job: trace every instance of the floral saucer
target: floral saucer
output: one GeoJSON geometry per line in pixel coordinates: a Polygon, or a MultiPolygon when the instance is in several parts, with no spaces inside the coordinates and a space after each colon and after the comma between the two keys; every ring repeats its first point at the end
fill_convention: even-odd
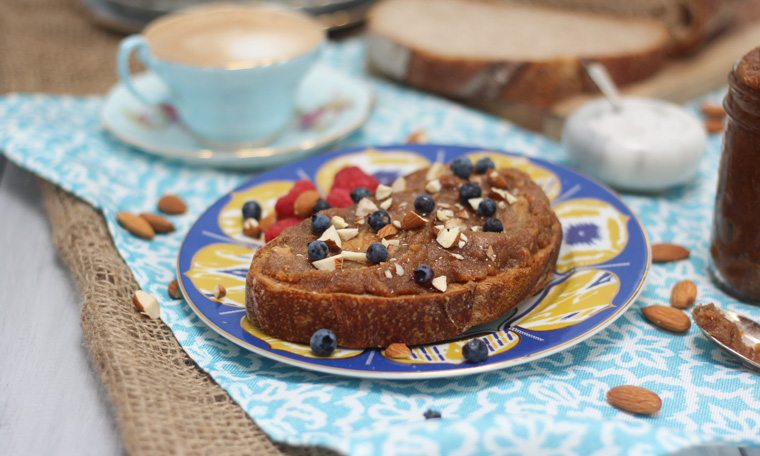
{"type": "MultiPolygon", "coordinates": [[[[297,113],[288,127],[270,144],[259,147],[228,149],[210,149],[198,141],[182,124],[171,105],[163,104],[152,107],[146,106],[134,98],[121,83],[113,87],[106,97],[101,114],[101,122],[104,128],[118,139],[147,153],[196,165],[241,169],[264,168],[282,164],[309,155],[345,137],[359,128],[367,121],[372,109],[374,98],[371,88],[361,81],[323,65],[316,65],[305,78],[296,97],[297,113]]],[[[166,97],[167,88],[156,75],[148,72],[134,77],[134,83],[140,91],[158,102],[166,97]]]]}

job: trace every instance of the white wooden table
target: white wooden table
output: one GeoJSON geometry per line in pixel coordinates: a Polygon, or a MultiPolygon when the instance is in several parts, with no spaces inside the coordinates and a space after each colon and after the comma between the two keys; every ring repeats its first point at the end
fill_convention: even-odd
{"type": "MultiPolygon", "coordinates": [[[[79,316],[80,299],[52,245],[48,222],[41,204],[40,193],[35,177],[13,165],[0,156],[0,350],[0,455],[8,456],[23,455],[115,455],[123,453],[110,405],[88,359],[82,340],[79,316]]],[[[700,448],[680,453],[679,456],[760,456],[760,450],[747,450],[732,448],[700,448]]]]}

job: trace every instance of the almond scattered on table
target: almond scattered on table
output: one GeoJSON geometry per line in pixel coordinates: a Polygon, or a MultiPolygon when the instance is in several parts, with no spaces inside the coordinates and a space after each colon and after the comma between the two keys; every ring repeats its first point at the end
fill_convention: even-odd
{"type": "Polygon", "coordinates": [[[668,331],[676,333],[686,333],[690,328],[691,322],[687,314],[681,310],[675,307],[659,305],[653,305],[642,308],[642,312],[646,319],[656,326],[668,331]]]}
{"type": "Polygon", "coordinates": [[[178,281],[175,279],[171,281],[167,287],[167,292],[171,299],[182,299],[182,295],[180,290],[179,288],[178,281]]]}
{"type": "Polygon", "coordinates": [[[713,103],[703,103],[700,107],[701,112],[706,116],[712,118],[722,118],[726,116],[726,112],[722,105],[713,103]]]}
{"type": "Polygon", "coordinates": [[[161,234],[173,232],[176,229],[173,223],[164,217],[158,214],[150,213],[142,213],[138,215],[146,220],[151,226],[156,233],[161,233],[161,234]]]}
{"type": "Polygon", "coordinates": [[[315,190],[306,190],[297,197],[294,203],[294,212],[296,216],[303,218],[311,216],[315,205],[320,198],[320,194],[315,190]]]}
{"type": "Polygon", "coordinates": [[[664,263],[683,260],[689,258],[690,252],[688,249],[680,245],[671,243],[656,243],[652,245],[652,261],[655,263],[664,263]]]}
{"type": "Polygon", "coordinates": [[[117,220],[120,225],[133,235],[143,239],[150,240],[154,238],[155,232],[153,228],[147,220],[133,213],[125,211],[117,213],[117,220]]]}
{"type": "Polygon", "coordinates": [[[696,300],[698,291],[695,283],[690,280],[682,280],[674,285],[671,291],[671,305],[676,308],[681,309],[685,309],[693,305],[696,300]]]}
{"type": "Polygon", "coordinates": [[[655,393],[647,389],[641,387],[630,385],[623,385],[612,388],[608,391],[606,397],[608,403],[614,407],[629,413],[643,415],[651,415],[659,412],[662,406],[662,402],[659,396],[655,393]]]}
{"type": "Polygon", "coordinates": [[[160,314],[160,307],[158,302],[155,297],[148,293],[141,290],[136,290],[132,296],[132,301],[134,306],[137,311],[153,319],[159,318],[160,314]]]}
{"type": "Polygon", "coordinates": [[[387,357],[395,359],[408,359],[411,355],[411,351],[408,346],[402,343],[392,343],[385,349],[385,353],[387,357]]]}
{"type": "Polygon", "coordinates": [[[704,121],[704,126],[706,131],[710,134],[715,134],[723,131],[724,127],[724,123],[722,119],[711,118],[704,121]]]}
{"type": "Polygon", "coordinates": [[[160,198],[157,205],[159,210],[164,213],[172,215],[177,215],[185,213],[187,210],[187,206],[185,202],[178,196],[173,194],[166,194],[160,198]]]}
{"type": "Polygon", "coordinates": [[[221,284],[217,284],[215,288],[213,293],[213,297],[217,300],[220,300],[226,296],[227,291],[225,287],[221,284]]]}
{"type": "Polygon", "coordinates": [[[415,130],[408,135],[406,139],[406,143],[412,144],[421,143],[427,142],[428,136],[424,130],[415,130]]]}

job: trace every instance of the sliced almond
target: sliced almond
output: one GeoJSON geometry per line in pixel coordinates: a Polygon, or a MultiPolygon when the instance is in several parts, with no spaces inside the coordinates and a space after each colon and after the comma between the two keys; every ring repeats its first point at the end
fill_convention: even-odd
{"type": "Polygon", "coordinates": [[[676,333],[685,333],[690,329],[691,323],[689,317],[681,310],[671,306],[655,305],[642,308],[642,312],[646,319],[656,326],[668,331],[676,333]]]}
{"type": "Polygon", "coordinates": [[[444,228],[445,229],[440,230],[437,235],[436,240],[442,247],[447,249],[453,247],[457,243],[459,239],[460,233],[459,229],[455,228],[444,228]]]}
{"type": "Polygon", "coordinates": [[[411,351],[408,346],[402,343],[391,343],[385,350],[385,356],[389,358],[396,359],[407,359],[411,357],[411,351]]]}
{"type": "Polygon", "coordinates": [[[256,219],[252,218],[249,218],[244,221],[243,226],[243,235],[253,238],[258,238],[261,232],[260,225],[256,219]]]}
{"type": "Polygon", "coordinates": [[[388,198],[381,202],[379,206],[382,209],[387,211],[391,206],[393,204],[393,200],[392,198],[388,198]]]}
{"type": "Polygon", "coordinates": [[[695,283],[690,280],[682,280],[674,285],[671,291],[671,305],[676,308],[681,309],[685,309],[693,305],[696,300],[698,291],[695,283]]]}
{"type": "Polygon", "coordinates": [[[265,217],[261,219],[259,223],[260,229],[263,232],[269,229],[275,222],[276,224],[276,215],[274,212],[269,214],[265,217]]]}
{"type": "Polygon", "coordinates": [[[403,228],[402,227],[401,221],[395,220],[393,222],[392,220],[392,225],[399,229],[403,228]]]}
{"type": "Polygon", "coordinates": [[[133,235],[143,239],[150,240],[154,238],[155,232],[153,228],[147,220],[131,212],[122,211],[117,214],[117,220],[120,225],[133,235]]]}
{"type": "Polygon", "coordinates": [[[146,220],[151,226],[156,233],[169,233],[174,231],[175,227],[173,223],[164,217],[158,214],[148,213],[142,213],[138,215],[146,220]]]}
{"type": "Polygon", "coordinates": [[[469,213],[466,210],[462,210],[454,214],[458,217],[464,219],[469,219],[470,217],[469,213]]]}
{"type": "Polygon", "coordinates": [[[450,255],[455,258],[459,260],[464,260],[464,256],[460,254],[456,253],[451,253],[450,251],[450,255]]]}
{"type": "Polygon", "coordinates": [[[465,231],[468,227],[466,223],[462,220],[458,218],[454,218],[447,220],[444,225],[447,228],[455,228],[459,229],[460,232],[465,231]]]}
{"type": "Polygon", "coordinates": [[[457,244],[458,248],[462,248],[465,247],[466,243],[466,241],[465,240],[461,238],[461,235],[460,238],[457,244]]]}
{"type": "Polygon", "coordinates": [[[473,209],[473,210],[477,211],[480,203],[483,199],[484,198],[470,198],[472,199],[468,199],[468,202],[473,209]]]}
{"type": "Polygon", "coordinates": [[[389,270],[385,270],[384,273],[385,277],[389,279],[391,279],[393,276],[391,271],[389,270]]]}
{"type": "Polygon", "coordinates": [[[454,217],[454,213],[452,210],[448,209],[438,209],[436,212],[436,218],[441,221],[444,222],[454,217]]]}
{"type": "Polygon", "coordinates": [[[323,241],[332,249],[338,249],[342,248],[342,240],[340,236],[335,227],[336,226],[331,225],[328,229],[324,231],[318,239],[323,241]]]}
{"type": "Polygon", "coordinates": [[[495,261],[496,259],[496,255],[491,245],[489,245],[487,250],[486,253],[487,257],[492,261],[495,261]]]}
{"type": "Polygon", "coordinates": [[[356,217],[364,217],[378,210],[378,208],[376,204],[368,198],[362,198],[357,205],[356,212],[356,217]]]}
{"type": "Polygon", "coordinates": [[[437,179],[433,179],[426,183],[425,190],[429,193],[434,194],[440,192],[442,187],[440,181],[437,179]]]}
{"type": "Polygon", "coordinates": [[[349,261],[365,264],[369,263],[366,257],[366,253],[362,252],[342,251],[340,255],[341,255],[344,260],[349,261]]]}
{"type": "Polygon", "coordinates": [[[397,239],[381,239],[381,243],[385,246],[388,247],[393,246],[397,247],[400,245],[400,241],[397,239]]]}
{"type": "Polygon", "coordinates": [[[713,103],[703,103],[700,107],[701,112],[708,117],[718,118],[722,118],[726,116],[726,112],[722,105],[713,103]]]}
{"type": "Polygon", "coordinates": [[[160,317],[160,307],[158,302],[155,297],[148,293],[141,290],[136,290],[132,296],[132,301],[134,306],[137,311],[153,319],[156,319],[160,317]]]}
{"type": "Polygon", "coordinates": [[[354,238],[358,236],[359,232],[358,228],[343,228],[341,229],[337,229],[336,231],[342,241],[347,241],[354,238]]]}
{"type": "Polygon", "coordinates": [[[690,254],[690,251],[684,247],[680,245],[669,243],[657,243],[652,245],[652,261],[655,263],[663,263],[683,260],[688,258],[690,254]]]}
{"type": "Polygon", "coordinates": [[[178,283],[179,282],[175,279],[171,281],[167,287],[167,292],[171,299],[182,299],[182,296],[178,283]]]}
{"type": "Polygon", "coordinates": [[[414,229],[422,227],[427,224],[428,220],[422,217],[414,211],[408,211],[404,216],[401,222],[401,229],[414,229]]]}
{"type": "Polygon", "coordinates": [[[476,225],[476,226],[469,227],[471,231],[476,232],[481,231],[481,227],[476,225]]]}
{"type": "Polygon", "coordinates": [[[405,272],[404,268],[399,264],[397,262],[395,265],[395,271],[397,276],[403,276],[405,272]]]}
{"type": "Polygon", "coordinates": [[[606,397],[608,403],[614,407],[626,412],[634,414],[647,415],[651,415],[659,412],[662,406],[662,402],[659,396],[655,393],[647,389],[641,387],[630,385],[623,385],[612,388],[608,391],[606,397]]]}
{"type": "Polygon", "coordinates": [[[493,187],[504,189],[508,188],[508,183],[505,177],[498,173],[498,172],[494,170],[489,172],[487,176],[489,185],[493,187]]]}
{"type": "Polygon", "coordinates": [[[164,213],[174,215],[184,214],[187,210],[187,206],[185,202],[178,196],[173,194],[166,194],[160,198],[157,205],[159,210],[164,213]]]}
{"type": "Polygon", "coordinates": [[[431,283],[434,288],[444,293],[447,289],[447,277],[445,276],[440,276],[435,278],[434,278],[431,283]]]}
{"type": "Polygon", "coordinates": [[[314,207],[320,198],[320,194],[315,190],[307,190],[298,195],[298,196],[294,202],[294,212],[297,217],[303,218],[311,216],[314,207]]]}
{"type": "Polygon", "coordinates": [[[222,284],[218,283],[215,288],[213,292],[213,296],[216,300],[220,300],[226,296],[227,291],[225,287],[222,284]]]}
{"type": "Polygon", "coordinates": [[[391,196],[392,192],[392,188],[388,186],[381,184],[377,186],[375,193],[375,198],[379,201],[385,200],[387,198],[391,196]]]}
{"type": "Polygon", "coordinates": [[[337,229],[342,229],[348,227],[347,223],[342,217],[338,216],[333,216],[331,219],[331,225],[332,225],[337,229]]]}
{"type": "Polygon", "coordinates": [[[391,183],[391,187],[392,193],[398,193],[406,190],[406,183],[405,178],[400,176],[401,177],[396,178],[392,184],[391,183]]]}
{"type": "Polygon", "coordinates": [[[497,204],[497,206],[498,208],[503,210],[507,208],[508,206],[506,202],[504,201],[499,201],[497,204]]]}
{"type": "Polygon", "coordinates": [[[393,236],[397,234],[398,233],[398,229],[394,226],[391,224],[390,224],[383,226],[377,233],[377,234],[381,239],[384,238],[393,236]]]}
{"type": "Polygon", "coordinates": [[[498,201],[506,201],[509,205],[514,204],[518,199],[511,193],[509,191],[497,188],[492,188],[490,195],[498,201]]]}
{"type": "Polygon", "coordinates": [[[311,263],[316,269],[324,271],[333,271],[342,269],[342,265],[344,260],[341,253],[333,256],[327,257],[323,259],[315,261],[311,263]]]}
{"type": "Polygon", "coordinates": [[[446,169],[445,165],[439,162],[434,162],[430,167],[426,173],[426,180],[428,181],[436,179],[445,173],[446,169]]]}

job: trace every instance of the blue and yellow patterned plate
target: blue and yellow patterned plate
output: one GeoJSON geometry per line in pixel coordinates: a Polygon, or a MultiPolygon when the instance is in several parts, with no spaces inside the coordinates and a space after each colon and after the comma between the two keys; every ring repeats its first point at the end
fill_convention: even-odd
{"type": "Polygon", "coordinates": [[[394,379],[418,379],[464,375],[504,368],[548,356],[569,348],[596,334],[618,318],[634,301],[643,286],[650,262],[648,241],[638,219],[612,191],[573,171],[541,160],[508,153],[457,146],[404,145],[342,151],[318,156],[260,175],[218,200],[196,222],[183,242],[178,259],[179,283],[188,302],[202,320],[227,339],[260,355],[306,369],[346,376],[394,379]],[[525,171],[543,188],[562,224],[564,237],[555,274],[549,286],[494,322],[473,329],[457,339],[412,348],[412,357],[406,360],[394,360],[386,357],[383,350],[338,349],[330,359],[311,356],[310,347],[271,338],[246,322],[244,309],[245,281],[253,253],[259,245],[241,234],[241,208],[244,201],[254,199],[261,203],[265,214],[272,211],[277,198],[288,191],[294,180],[310,178],[323,193],[330,188],[335,172],[347,164],[357,165],[385,183],[434,161],[448,162],[463,153],[474,159],[488,155],[500,166],[516,167],[525,171]],[[482,337],[491,353],[486,363],[474,365],[463,362],[461,346],[472,337],[482,337]],[[227,294],[220,303],[211,297],[217,282],[227,288],[227,294]]]}

